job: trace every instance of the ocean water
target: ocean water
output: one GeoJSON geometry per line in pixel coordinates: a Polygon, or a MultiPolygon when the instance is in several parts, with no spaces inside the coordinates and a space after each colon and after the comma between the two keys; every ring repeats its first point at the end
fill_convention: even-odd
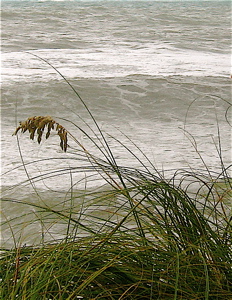
{"type": "MultiPolygon", "coordinates": [[[[31,178],[48,171],[69,166],[78,166],[78,160],[69,160],[69,150],[65,155],[59,148],[59,140],[55,137],[44,141],[39,145],[29,139],[27,135],[19,135],[21,153],[18,149],[16,137],[12,135],[19,121],[35,115],[50,115],[56,118],[67,118],[85,130],[90,126],[96,132],[93,122],[78,98],[64,80],[49,64],[55,67],[75,88],[91,111],[105,135],[119,164],[125,166],[138,166],[138,162],[118,143],[111,136],[116,137],[146,163],[142,154],[133,144],[137,145],[158,169],[171,173],[178,169],[194,169],[201,170],[205,168],[201,156],[210,170],[220,173],[219,143],[221,148],[223,159],[226,166],[231,163],[231,38],[230,31],[231,5],[229,1],[43,1],[2,1],[2,85],[1,132],[2,184],[6,196],[19,198],[25,196],[28,187],[17,191],[17,197],[9,187],[28,179],[21,161],[21,154],[31,178]],[[31,164],[30,162],[51,157],[58,159],[31,164]]],[[[37,188],[42,189],[48,188],[67,190],[70,185],[70,175],[65,179],[61,176],[37,182],[37,188]]],[[[63,123],[90,151],[94,150],[82,133],[69,123],[63,123]]],[[[73,180],[78,180],[79,173],[73,180]]]]}
{"type": "MultiPolygon", "coordinates": [[[[11,136],[19,122],[36,115],[50,115],[63,125],[93,154],[100,155],[83,133],[70,123],[57,118],[68,119],[87,132],[97,142],[94,132],[99,135],[92,119],[71,88],[55,70],[53,66],[70,82],[83,99],[98,123],[108,142],[119,165],[125,166],[140,167],[138,162],[122,145],[127,147],[149,167],[149,163],[142,154],[142,151],[154,166],[168,177],[175,173],[177,169],[205,171],[205,165],[211,172],[220,173],[221,169],[219,151],[226,167],[231,163],[231,38],[230,32],[231,5],[229,1],[173,1],[168,2],[150,1],[2,1],[2,50],[1,145],[2,189],[4,198],[51,206],[64,209],[69,190],[72,184],[78,190],[95,187],[100,181],[84,180],[90,173],[76,172],[81,164],[71,153],[71,148],[65,154],[60,150],[57,135],[43,141],[40,145],[28,139],[28,134],[19,134],[20,152],[16,136],[11,136]],[[70,167],[77,169],[72,175],[68,172],[57,177],[56,170],[64,170],[70,167]],[[31,184],[23,184],[30,176],[39,195],[33,191],[31,184]],[[19,183],[18,187],[12,188],[19,183]]],[[[8,220],[2,230],[2,243],[8,247],[13,246],[12,230],[17,243],[38,243],[44,235],[44,230],[48,230],[45,239],[62,237],[63,227],[54,222],[44,229],[40,222],[35,222],[42,212],[38,209],[9,201],[2,204],[3,220],[8,220]]]]}

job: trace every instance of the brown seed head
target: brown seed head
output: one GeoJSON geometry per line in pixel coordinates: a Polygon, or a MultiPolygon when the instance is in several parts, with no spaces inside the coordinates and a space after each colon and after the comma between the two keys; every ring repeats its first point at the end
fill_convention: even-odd
{"type": "Polygon", "coordinates": [[[58,123],[50,116],[36,116],[28,118],[25,122],[19,122],[20,126],[17,127],[13,135],[16,135],[21,128],[22,133],[26,132],[28,130],[30,135],[30,139],[34,140],[34,139],[36,132],[38,136],[37,139],[38,143],[40,143],[42,139],[42,136],[46,127],[47,127],[46,138],[47,140],[50,135],[51,130],[56,130],[60,138],[60,145],[62,149],[66,152],[67,148],[67,131],[63,126],[58,123]]]}

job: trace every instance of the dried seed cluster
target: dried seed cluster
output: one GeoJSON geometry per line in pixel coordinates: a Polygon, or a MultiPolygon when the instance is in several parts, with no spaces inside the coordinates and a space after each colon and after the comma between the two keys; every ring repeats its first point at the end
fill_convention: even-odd
{"type": "Polygon", "coordinates": [[[48,116],[35,116],[29,118],[24,122],[19,122],[20,126],[18,126],[14,134],[12,135],[16,135],[20,129],[23,133],[27,131],[28,130],[30,134],[30,139],[34,140],[35,134],[39,135],[38,136],[37,139],[38,143],[40,143],[45,129],[47,126],[46,139],[50,136],[51,129],[52,130],[56,130],[60,138],[60,148],[66,152],[67,148],[67,130],[61,125],[55,121],[52,117],[48,116]]]}

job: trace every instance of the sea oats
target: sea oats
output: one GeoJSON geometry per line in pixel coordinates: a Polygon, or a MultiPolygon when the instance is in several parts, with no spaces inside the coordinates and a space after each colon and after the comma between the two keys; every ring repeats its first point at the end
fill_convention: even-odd
{"type": "Polygon", "coordinates": [[[46,138],[47,139],[49,138],[51,130],[55,130],[59,136],[60,138],[60,148],[66,152],[67,148],[67,140],[68,142],[67,133],[68,133],[66,129],[61,125],[54,120],[51,116],[35,116],[27,119],[27,120],[23,122],[19,122],[20,126],[18,126],[13,135],[16,135],[21,129],[22,133],[24,133],[28,130],[30,135],[30,139],[34,140],[35,135],[37,134],[37,141],[40,145],[42,138],[43,134],[46,127],[47,127],[46,138]]]}

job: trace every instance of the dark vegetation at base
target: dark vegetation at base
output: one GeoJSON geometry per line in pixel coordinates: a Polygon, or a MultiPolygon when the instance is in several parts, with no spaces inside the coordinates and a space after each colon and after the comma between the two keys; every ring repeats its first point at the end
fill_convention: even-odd
{"type": "Polygon", "coordinates": [[[77,242],[65,243],[60,243],[41,248],[24,248],[9,252],[2,263],[1,276],[3,282],[2,299],[13,299],[13,297],[21,299],[77,299],[77,296],[81,296],[85,299],[203,299],[230,299],[232,294],[231,285],[232,281],[231,274],[231,265],[219,258],[215,248],[214,261],[207,261],[202,250],[193,245],[181,251],[170,246],[164,249],[152,245],[143,246],[140,239],[134,237],[130,240],[126,234],[125,238],[122,236],[113,238],[105,243],[104,238],[100,241],[84,239],[77,242]]]}
{"type": "MultiPolygon", "coordinates": [[[[232,253],[231,218],[226,212],[229,206],[222,202],[218,205],[218,198],[219,185],[212,184],[209,188],[210,192],[204,202],[189,197],[186,192],[163,181],[152,182],[147,180],[141,181],[140,177],[139,184],[133,179],[133,184],[124,189],[115,189],[114,197],[117,195],[126,202],[105,218],[101,217],[97,218],[94,223],[90,216],[82,214],[81,218],[90,221],[85,223],[86,236],[80,238],[76,230],[71,231],[64,240],[59,240],[44,244],[38,247],[21,247],[3,252],[1,261],[2,299],[78,299],[77,296],[87,299],[232,299],[232,253]],[[127,228],[126,222],[130,220],[134,225],[127,228]],[[116,214],[118,218],[118,223],[113,218],[116,214]],[[129,196],[132,191],[135,196],[129,196]],[[221,211],[222,204],[225,212],[221,211]]],[[[230,199],[231,188],[230,182],[224,181],[223,186],[223,194],[225,202],[230,199]]],[[[64,214],[60,220],[66,219],[67,225],[74,222],[74,227],[81,224],[81,219],[77,223],[64,214]]],[[[112,196],[112,192],[102,192],[101,196],[104,201],[112,196]]],[[[98,200],[101,199],[97,192],[98,200]]]]}

